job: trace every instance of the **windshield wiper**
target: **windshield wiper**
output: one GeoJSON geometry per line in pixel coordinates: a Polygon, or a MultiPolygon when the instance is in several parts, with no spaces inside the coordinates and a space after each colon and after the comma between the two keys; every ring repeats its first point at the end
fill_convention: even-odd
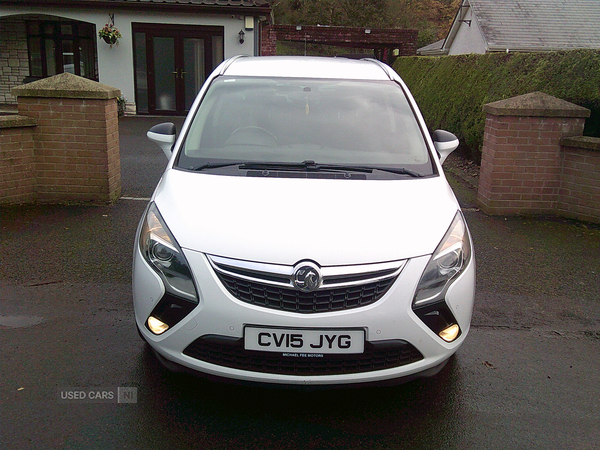
{"type": "Polygon", "coordinates": [[[200,171],[208,169],[214,169],[233,166],[242,166],[249,163],[246,161],[238,161],[234,162],[228,162],[218,163],[208,162],[199,166],[194,167],[190,167],[189,170],[198,171],[200,171]]]}
{"type": "Polygon", "coordinates": [[[329,164],[319,164],[312,160],[306,160],[300,163],[274,162],[257,162],[243,161],[216,163],[209,162],[191,169],[195,171],[200,171],[208,169],[214,169],[226,167],[237,166],[242,170],[271,170],[312,171],[316,172],[323,171],[348,172],[352,172],[371,173],[375,170],[402,175],[408,175],[414,177],[423,177],[423,174],[404,168],[347,165],[329,164]]]}
{"type": "Polygon", "coordinates": [[[424,177],[424,174],[414,171],[413,170],[401,167],[400,168],[386,167],[372,167],[373,170],[385,171],[385,172],[402,175],[408,175],[412,177],[424,177]]]}
{"type": "Polygon", "coordinates": [[[302,164],[306,165],[307,170],[314,170],[318,171],[323,170],[327,171],[330,170],[350,172],[358,172],[371,173],[375,170],[380,171],[384,171],[390,173],[402,175],[408,175],[412,177],[423,177],[424,175],[409,169],[401,167],[399,168],[390,167],[370,166],[343,165],[331,164],[317,164],[312,161],[304,161],[302,164]]]}
{"type": "Polygon", "coordinates": [[[348,171],[371,173],[372,169],[364,167],[324,164],[318,164],[311,160],[306,160],[300,163],[289,163],[285,162],[279,163],[248,163],[240,166],[241,169],[256,170],[286,170],[309,171],[333,171],[350,172],[348,171]]]}

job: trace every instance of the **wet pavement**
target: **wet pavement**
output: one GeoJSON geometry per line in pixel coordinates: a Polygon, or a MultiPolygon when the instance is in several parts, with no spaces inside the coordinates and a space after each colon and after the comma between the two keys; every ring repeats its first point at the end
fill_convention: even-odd
{"type": "Polygon", "coordinates": [[[164,371],[136,334],[131,299],[131,256],[136,225],[167,162],[161,151],[144,137],[148,128],[164,118],[123,118],[120,123],[123,198],[111,206],[35,205],[0,208],[0,335],[1,421],[0,445],[2,449],[53,448],[86,449],[125,448],[285,449],[556,448],[596,449],[600,440],[599,380],[600,354],[600,227],[558,218],[517,218],[488,216],[477,209],[474,189],[456,173],[449,176],[472,232],[477,259],[478,286],[471,333],[462,348],[438,376],[394,387],[334,389],[309,392],[222,384],[164,371]],[[85,403],[60,396],[77,391],[103,393],[106,403],[97,398],[85,403]],[[119,397],[128,388],[135,388],[135,397],[119,397]]]}

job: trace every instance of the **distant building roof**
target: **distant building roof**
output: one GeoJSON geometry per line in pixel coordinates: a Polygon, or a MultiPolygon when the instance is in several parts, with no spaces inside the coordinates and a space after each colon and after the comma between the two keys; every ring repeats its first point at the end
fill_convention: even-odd
{"type": "Polygon", "coordinates": [[[422,47],[417,50],[417,54],[425,56],[432,55],[437,55],[441,54],[443,45],[445,40],[446,39],[442,39],[426,46],[422,47]]]}
{"type": "MultiPolygon", "coordinates": [[[[205,9],[225,7],[231,9],[244,8],[248,8],[253,10],[258,9],[266,11],[271,9],[271,2],[268,0],[53,0],[52,6],[65,6],[84,7],[88,6],[103,7],[128,6],[135,8],[145,8],[149,7],[156,8],[161,7],[172,9],[188,7],[199,7],[205,9]]],[[[2,5],[25,5],[29,6],[38,5],[48,5],[48,0],[3,0],[2,5]]]]}
{"type": "Polygon", "coordinates": [[[482,31],[488,43],[490,50],[504,50],[508,48],[534,50],[554,50],[572,48],[600,48],[600,1],[596,0],[474,0],[469,0],[482,31]]]}
{"type": "MultiPolygon", "coordinates": [[[[241,6],[245,7],[262,6],[270,6],[268,0],[109,0],[116,3],[120,2],[135,3],[145,3],[149,2],[154,3],[166,3],[189,4],[225,6],[241,6]]],[[[86,0],[89,1],[107,1],[105,0],[86,0]]]]}
{"type": "MultiPolygon", "coordinates": [[[[575,49],[600,49],[600,0],[463,0],[448,35],[437,53],[447,55],[461,27],[477,27],[481,34],[487,52],[500,51],[545,51],[575,49]]],[[[418,50],[418,54],[426,54],[428,46],[418,50]]]]}

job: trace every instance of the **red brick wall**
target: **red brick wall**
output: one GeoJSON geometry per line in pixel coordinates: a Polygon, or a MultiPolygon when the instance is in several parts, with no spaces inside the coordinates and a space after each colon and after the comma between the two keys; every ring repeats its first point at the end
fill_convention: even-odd
{"type": "Polygon", "coordinates": [[[399,56],[409,56],[416,55],[418,31],[410,29],[369,29],[368,34],[364,28],[344,27],[301,26],[299,31],[295,25],[270,25],[262,27],[261,40],[261,56],[276,56],[276,40],[315,43],[339,46],[371,48],[378,48],[399,49],[399,56]]]}
{"type": "Polygon", "coordinates": [[[2,128],[0,135],[0,201],[3,203],[28,203],[33,201],[35,197],[35,166],[34,143],[33,133],[35,128],[31,124],[12,128],[2,128]]]}
{"type": "Polygon", "coordinates": [[[116,200],[120,193],[120,171],[117,104],[115,99],[106,100],[55,98],[19,97],[19,115],[33,117],[38,124],[33,133],[35,144],[37,183],[36,201],[43,202],[110,202],[116,200]]]}
{"type": "Polygon", "coordinates": [[[600,222],[600,138],[596,149],[576,148],[574,143],[563,147],[561,163],[562,168],[557,211],[562,215],[582,220],[600,222]]]}
{"type": "Polygon", "coordinates": [[[577,117],[570,118],[554,117],[502,116],[488,114],[486,120],[478,196],[478,200],[484,209],[491,214],[536,214],[553,212],[557,205],[560,185],[561,167],[561,152],[560,141],[562,137],[582,134],[585,119],[577,117]]]}
{"type": "Polygon", "coordinates": [[[276,50],[277,35],[275,29],[271,26],[263,26],[261,30],[261,41],[260,48],[261,46],[260,55],[263,56],[276,56],[277,52],[276,50]]]}

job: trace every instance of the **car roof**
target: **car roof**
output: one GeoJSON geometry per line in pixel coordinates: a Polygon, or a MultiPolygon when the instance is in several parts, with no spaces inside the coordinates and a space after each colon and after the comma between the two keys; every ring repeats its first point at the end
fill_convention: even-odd
{"type": "Polygon", "coordinates": [[[364,80],[388,80],[393,79],[387,71],[387,67],[374,60],[355,60],[337,57],[266,56],[264,57],[234,57],[230,63],[222,70],[221,75],[234,76],[255,76],[305,78],[364,80]]]}

